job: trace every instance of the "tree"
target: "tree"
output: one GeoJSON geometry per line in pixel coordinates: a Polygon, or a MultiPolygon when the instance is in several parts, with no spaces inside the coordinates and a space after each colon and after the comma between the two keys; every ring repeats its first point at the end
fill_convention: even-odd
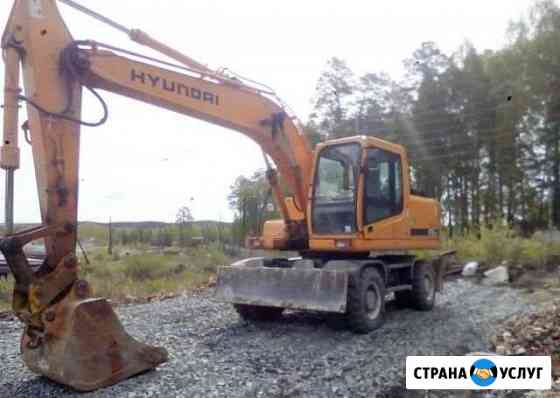
{"type": "Polygon", "coordinates": [[[310,118],[318,128],[320,134],[328,136],[330,138],[342,137],[349,131],[349,127],[347,117],[349,113],[348,106],[352,99],[352,95],[354,91],[354,77],[353,73],[344,61],[338,58],[334,57],[327,61],[325,70],[321,74],[317,84],[314,105],[314,112],[310,118]]]}
{"type": "MultiPolygon", "coordinates": [[[[442,203],[443,218],[450,232],[464,233],[501,219],[512,225],[520,225],[527,234],[550,223],[560,229],[560,45],[560,8],[554,0],[539,0],[529,9],[528,17],[511,23],[507,33],[507,43],[502,49],[479,51],[467,40],[454,53],[446,54],[433,42],[422,43],[404,62],[406,74],[403,80],[398,82],[380,71],[371,71],[357,78],[345,62],[338,58],[331,58],[318,79],[314,100],[314,110],[305,129],[305,133],[313,145],[328,139],[360,134],[369,134],[405,145],[411,161],[410,173],[415,190],[437,199],[442,203]]],[[[233,186],[230,204],[235,211],[239,236],[260,231],[259,211],[267,191],[265,181],[253,176],[249,178],[240,177],[233,186]]]]}
{"type": "Polygon", "coordinates": [[[154,244],[159,247],[161,248],[173,246],[173,239],[172,234],[170,230],[166,228],[163,228],[158,230],[156,236],[154,244]]]}
{"type": "Polygon", "coordinates": [[[194,220],[190,208],[187,206],[182,206],[178,211],[176,217],[176,223],[178,227],[179,231],[179,240],[178,244],[183,247],[187,246],[187,242],[188,238],[192,238],[192,223],[194,220]],[[187,238],[187,230],[190,225],[191,229],[190,233],[191,232],[187,238]]]}
{"type": "Polygon", "coordinates": [[[108,227],[108,254],[111,255],[113,254],[113,234],[112,221],[110,217],[108,227]]]}
{"type": "Polygon", "coordinates": [[[238,177],[235,182],[231,187],[231,191],[228,197],[230,207],[235,211],[235,218],[233,228],[233,235],[235,240],[241,245],[248,235],[260,235],[262,232],[262,226],[265,221],[273,217],[278,217],[278,212],[267,212],[267,205],[272,203],[271,191],[267,180],[263,171],[258,171],[249,178],[242,176],[238,177]]]}
{"type": "Polygon", "coordinates": [[[391,96],[391,91],[393,87],[393,83],[387,74],[381,73],[368,73],[360,77],[355,90],[356,94],[356,98],[354,104],[355,111],[353,117],[354,123],[354,134],[364,134],[368,135],[373,134],[379,137],[388,138],[395,132],[389,127],[394,117],[391,96]]]}
{"type": "Polygon", "coordinates": [[[538,141],[545,149],[542,165],[544,171],[543,176],[551,198],[551,221],[556,228],[560,228],[560,89],[560,49],[558,45],[560,38],[560,9],[553,0],[538,1],[535,6],[531,9],[528,26],[518,25],[517,46],[527,51],[528,81],[534,94],[538,100],[531,102],[534,112],[538,114],[540,124],[538,134],[538,141]]]}
{"type": "Polygon", "coordinates": [[[125,246],[129,244],[130,242],[129,235],[126,229],[121,231],[121,242],[122,246],[125,246]]]}
{"type": "Polygon", "coordinates": [[[414,92],[416,99],[411,108],[411,114],[402,132],[404,145],[408,147],[411,158],[415,159],[414,168],[414,175],[417,189],[428,196],[441,199],[446,181],[445,177],[440,171],[443,160],[436,157],[443,147],[448,146],[452,137],[460,135],[460,128],[454,115],[450,110],[450,103],[451,99],[447,84],[453,66],[449,58],[440,51],[434,42],[422,43],[420,48],[414,51],[413,56],[405,61],[407,71],[408,89],[414,92]]]}
{"type": "Polygon", "coordinates": [[[522,225],[526,232],[546,226],[549,221],[560,229],[560,45],[560,8],[553,0],[540,0],[530,9],[528,17],[510,24],[507,45],[498,50],[479,52],[468,40],[451,55],[443,53],[434,42],[425,42],[403,62],[407,72],[404,81],[397,82],[381,72],[369,72],[357,79],[343,60],[332,58],[318,80],[314,110],[307,127],[307,134],[314,144],[325,139],[358,134],[370,134],[405,145],[412,165],[410,170],[414,189],[441,201],[448,230],[464,232],[502,218],[512,225],[522,225]]]}

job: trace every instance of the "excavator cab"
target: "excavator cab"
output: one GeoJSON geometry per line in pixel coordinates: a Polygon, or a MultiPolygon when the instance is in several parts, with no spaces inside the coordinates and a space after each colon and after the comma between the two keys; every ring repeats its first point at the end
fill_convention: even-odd
{"type": "MultiPolygon", "coordinates": [[[[349,251],[363,254],[378,250],[439,249],[440,210],[438,202],[434,199],[412,194],[408,160],[406,151],[402,146],[370,136],[357,136],[322,143],[316,146],[311,188],[308,194],[307,222],[308,246],[303,250],[327,252],[349,251]]],[[[265,223],[261,247],[268,249],[289,248],[288,229],[284,220],[273,220],[265,223]]],[[[293,207],[293,198],[287,198],[288,208],[293,207]]]]}
{"type": "Polygon", "coordinates": [[[368,225],[401,214],[403,210],[403,184],[401,155],[375,147],[362,149],[358,141],[340,144],[330,145],[322,149],[318,156],[312,206],[312,231],[317,235],[356,234],[359,224],[368,225]],[[363,189],[359,190],[361,173],[363,176],[363,189]],[[358,204],[361,200],[362,214],[358,213],[358,204]],[[357,222],[360,217],[361,223],[357,222]]]}
{"type": "Polygon", "coordinates": [[[435,249],[439,248],[440,211],[439,204],[436,200],[412,194],[408,160],[406,151],[402,146],[370,136],[359,136],[326,142],[319,145],[316,150],[313,184],[309,204],[310,223],[309,228],[310,239],[309,250],[367,252],[378,250],[392,250],[435,249]]]}
{"type": "Polygon", "coordinates": [[[362,146],[359,141],[328,145],[321,149],[317,159],[312,206],[312,232],[318,235],[354,235],[365,226],[369,226],[387,219],[400,216],[404,210],[404,195],[403,160],[400,153],[390,151],[374,146],[362,146]]]}

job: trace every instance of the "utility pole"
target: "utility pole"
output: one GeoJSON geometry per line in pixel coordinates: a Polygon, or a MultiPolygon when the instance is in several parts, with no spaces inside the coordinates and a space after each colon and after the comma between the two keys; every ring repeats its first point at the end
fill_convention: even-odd
{"type": "Polygon", "coordinates": [[[109,236],[108,239],[108,254],[111,255],[113,254],[113,248],[112,229],[112,221],[110,216],[108,227],[109,236]]]}
{"type": "Polygon", "coordinates": [[[222,221],[222,217],[221,213],[219,213],[218,222],[216,225],[217,233],[217,239],[218,247],[222,247],[221,242],[221,231],[222,221]]]}

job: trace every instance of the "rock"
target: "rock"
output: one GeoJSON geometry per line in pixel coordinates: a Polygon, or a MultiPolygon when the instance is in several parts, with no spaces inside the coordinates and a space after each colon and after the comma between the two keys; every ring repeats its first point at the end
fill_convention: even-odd
{"type": "Polygon", "coordinates": [[[503,266],[500,266],[487,271],[483,273],[485,278],[481,281],[484,285],[488,286],[506,283],[509,281],[509,276],[507,267],[503,266]]]}
{"type": "Polygon", "coordinates": [[[463,267],[462,274],[463,276],[468,277],[476,275],[477,272],[479,268],[479,263],[477,262],[469,262],[463,267]]]}
{"type": "MultiPolygon", "coordinates": [[[[553,360],[552,363],[552,373],[556,376],[560,376],[560,360],[553,360]]],[[[560,384],[560,379],[558,379],[558,383],[560,384]]]]}
{"type": "Polygon", "coordinates": [[[217,279],[215,275],[211,275],[213,276],[210,276],[207,283],[207,287],[215,287],[217,282],[217,279]]]}
{"type": "Polygon", "coordinates": [[[137,298],[131,295],[125,295],[123,301],[125,304],[132,303],[136,302],[137,298]]]}
{"type": "Polygon", "coordinates": [[[474,352],[470,352],[465,354],[465,356],[495,356],[499,353],[491,352],[487,352],[478,351],[474,352]]]}
{"type": "Polygon", "coordinates": [[[0,312],[0,320],[5,321],[10,321],[15,319],[15,317],[12,311],[7,311],[3,312],[0,312]]]}
{"type": "MultiPolygon", "coordinates": [[[[287,312],[280,321],[249,324],[240,320],[232,305],[215,300],[211,289],[138,305],[123,305],[116,308],[128,333],[141,341],[168,348],[171,360],[156,370],[88,395],[92,397],[128,397],[135,393],[137,398],[160,397],[190,397],[195,398],[218,397],[245,398],[278,397],[403,397],[410,394],[404,391],[402,367],[408,355],[462,355],[465,351],[487,354],[490,349],[484,336],[490,335],[500,320],[523,315],[531,308],[523,302],[520,290],[485,287],[462,278],[447,282],[445,289],[438,298],[440,311],[424,312],[389,309],[387,321],[381,330],[365,336],[355,335],[346,330],[334,330],[326,325],[326,316],[309,312],[287,312]],[[457,343],[457,336],[461,336],[461,344],[457,343]],[[328,375],[332,380],[322,379],[328,375]]],[[[38,377],[26,369],[19,353],[21,326],[15,323],[0,321],[0,384],[0,397],[18,398],[47,397],[86,398],[82,395],[38,377]]],[[[529,321],[527,331],[539,328],[546,330],[550,323],[555,334],[560,328],[550,316],[538,322],[529,321]]],[[[529,347],[515,342],[503,343],[501,332],[495,341],[513,350],[521,345],[531,352],[529,347]]],[[[517,332],[508,329],[511,335],[508,339],[523,338],[517,332]]],[[[439,397],[451,397],[442,393],[439,397]]]]}
{"type": "Polygon", "coordinates": [[[523,316],[515,316],[501,326],[500,329],[491,340],[496,348],[497,352],[503,355],[546,355],[552,357],[552,362],[553,374],[560,369],[560,353],[557,347],[556,336],[560,327],[560,303],[554,303],[540,312],[526,314],[523,316]]]}

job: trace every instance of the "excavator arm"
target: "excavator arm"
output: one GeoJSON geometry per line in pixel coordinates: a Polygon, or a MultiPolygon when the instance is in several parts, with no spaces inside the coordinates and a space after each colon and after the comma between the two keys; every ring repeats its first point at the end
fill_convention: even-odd
{"type": "Polygon", "coordinates": [[[0,165],[10,173],[19,167],[19,152],[17,136],[19,102],[27,105],[28,121],[24,124],[30,132],[42,221],[41,226],[7,236],[0,243],[0,247],[15,278],[13,311],[25,326],[22,342],[23,359],[30,369],[57,381],[85,391],[109,385],[156,366],[167,360],[167,351],[137,342],[125,332],[109,303],[104,299],[93,298],[90,285],[78,277],[79,266],[76,254],[79,176],[80,126],[98,126],[106,121],[108,108],[96,89],[106,90],[236,130],[254,140],[275,163],[293,197],[285,198],[274,169],[267,173],[281,210],[288,239],[283,243],[288,247],[306,242],[305,214],[312,159],[312,152],[296,123],[272,91],[234,77],[213,72],[190,58],[162,45],[139,31],[130,32],[133,39],[156,49],[182,63],[177,65],[93,42],[75,42],[59,14],[56,0],[15,0],[2,40],[3,55],[6,64],[4,126],[0,165]],[[23,253],[23,246],[37,238],[45,241],[47,257],[39,272],[33,273],[23,253]],[[104,115],[99,121],[89,122],[81,119],[81,99],[84,86],[102,103],[104,115]],[[24,91],[19,88],[20,70],[24,80],[24,91]]]}

